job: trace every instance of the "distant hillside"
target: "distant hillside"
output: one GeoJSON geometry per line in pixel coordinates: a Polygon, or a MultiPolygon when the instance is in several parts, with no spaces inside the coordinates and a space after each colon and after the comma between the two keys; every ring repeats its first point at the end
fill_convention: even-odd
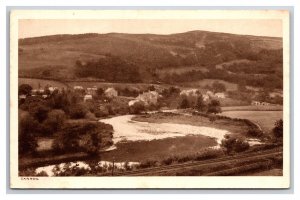
{"type": "MultiPolygon", "coordinates": [[[[46,78],[67,79],[78,78],[78,74],[86,74],[84,73],[76,73],[76,61],[83,63],[91,62],[89,66],[93,65],[95,69],[99,68],[104,59],[112,60],[111,57],[117,57],[128,66],[135,67],[140,72],[143,82],[156,81],[164,78],[159,72],[163,70],[165,76],[166,70],[174,71],[174,68],[180,68],[183,73],[190,70],[182,70],[183,68],[202,71],[209,70],[214,70],[215,66],[235,60],[249,60],[251,65],[263,61],[265,67],[265,61],[275,58],[275,55],[280,55],[282,51],[282,38],[250,36],[202,31],[192,31],[190,32],[167,35],[143,34],[124,34],[120,33],[98,34],[93,33],[76,35],[57,35],[40,37],[23,39],[19,39],[19,76],[33,76],[39,78],[46,78]],[[261,52],[270,57],[260,58],[261,52]],[[102,59],[100,63],[97,60],[102,59]]],[[[275,65],[273,61],[267,67],[273,66],[276,73],[281,70],[282,66],[275,65]]],[[[226,66],[223,70],[231,71],[237,67],[226,66]]]]}

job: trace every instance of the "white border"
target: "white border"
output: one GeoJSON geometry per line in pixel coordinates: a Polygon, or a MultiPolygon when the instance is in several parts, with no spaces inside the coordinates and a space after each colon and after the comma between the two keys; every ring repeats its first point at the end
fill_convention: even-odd
{"type": "Polygon", "coordinates": [[[17,110],[17,82],[18,72],[17,68],[18,30],[18,19],[115,19],[190,19],[278,19],[282,19],[283,25],[284,64],[284,129],[285,133],[289,133],[289,41],[289,19],[288,12],[280,11],[251,11],[247,10],[239,11],[220,11],[204,11],[190,10],[186,11],[172,10],[166,10],[162,11],[158,10],[139,10],[135,11],[129,10],[104,10],[100,11],[92,10],[86,11],[78,10],[74,11],[70,10],[64,11],[48,11],[50,10],[36,11],[16,11],[12,12],[10,25],[11,29],[11,66],[10,70],[11,80],[10,84],[11,88],[11,100],[10,104],[11,112],[11,123],[10,127],[11,133],[10,147],[11,159],[10,163],[11,175],[11,187],[14,188],[288,188],[290,184],[289,179],[290,174],[289,163],[289,134],[285,134],[284,141],[284,168],[282,177],[185,177],[90,177],[39,177],[39,181],[23,181],[18,177],[17,162],[18,164],[17,147],[17,110]]]}

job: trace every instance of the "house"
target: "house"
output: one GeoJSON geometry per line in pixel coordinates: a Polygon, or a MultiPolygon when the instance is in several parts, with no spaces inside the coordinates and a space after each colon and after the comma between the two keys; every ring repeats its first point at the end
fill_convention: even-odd
{"type": "Polygon", "coordinates": [[[202,95],[203,101],[208,101],[210,98],[210,96],[206,94],[204,94],[202,95]]]}
{"type": "Polygon", "coordinates": [[[49,96],[45,94],[41,96],[44,98],[44,99],[48,97],[49,96]]]}
{"type": "Polygon", "coordinates": [[[215,97],[214,96],[214,93],[213,92],[208,90],[206,93],[206,95],[207,95],[211,98],[215,97]]]}
{"type": "Polygon", "coordinates": [[[83,90],[83,87],[81,86],[74,86],[74,90],[83,90]]]}
{"type": "Polygon", "coordinates": [[[266,102],[261,102],[261,105],[266,106],[270,105],[270,103],[266,102]]]}
{"type": "Polygon", "coordinates": [[[146,106],[149,105],[156,105],[159,97],[161,96],[157,93],[159,92],[153,91],[147,91],[149,92],[145,92],[139,95],[136,99],[139,101],[140,101],[144,102],[146,106]]]}
{"type": "Polygon", "coordinates": [[[56,89],[57,90],[59,89],[57,87],[53,87],[51,86],[47,89],[51,92],[49,93],[53,93],[56,89]]]}
{"type": "Polygon", "coordinates": [[[188,90],[183,90],[180,92],[180,96],[184,96],[182,95],[189,96],[198,96],[200,94],[199,90],[195,89],[190,89],[188,90]]]}
{"type": "Polygon", "coordinates": [[[109,98],[113,98],[118,96],[118,92],[113,88],[110,88],[106,89],[104,93],[105,93],[105,96],[109,98]]]}
{"type": "Polygon", "coordinates": [[[138,102],[142,102],[145,106],[154,105],[156,105],[160,96],[158,93],[159,92],[153,91],[147,91],[149,92],[145,92],[141,94],[133,100],[129,101],[128,104],[129,106],[133,106],[134,104],[138,102]]]}
{"type": "Polygon", "coordinates": [[[87,100],[92,100],[93,98],[91,97],[93,96],[88,94],[84,96],[84,102],[89,101],[87,100]]]}
{"type": "Polygon", "coordinates": [[[87,88],[87,94],[94,95],[95,95],[97,91],[97,87],[95,86],[91,87],[93,88],[87,88]]]}
{"type": "Polygon", "coordinates": [[[253,101],[252,100],[251,105],[261,105],[261,103],[257,101],[253,101]]]}
{"type": "Polygon", "coordinates": [[[26,99],[26,95],[22,94],[23,95],[19,95],[19,99],[26,99]]]}
{"type": "Polygon", "coordinates": [[[136,103],[140,101],[140,100],[135,99],[133,100],[132,100],[128,102],[128,106],[132,106],[136,103]]]}
{"type": "Polygon", "coordinates": [[[225,94],[223,93],[215,93],[214,97],[215,95],[215,97],[223,99],[226,98],[225,94]]]}

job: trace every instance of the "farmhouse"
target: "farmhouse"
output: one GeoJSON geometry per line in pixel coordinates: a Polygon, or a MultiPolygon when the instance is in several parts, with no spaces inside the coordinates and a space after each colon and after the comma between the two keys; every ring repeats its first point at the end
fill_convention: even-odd
{"type": "Polygon", "coordinates": [[[214,97],[215,95],[215,97],[223,99],[226,98],[225,94],[223,93],[215,93],[214,97]]]}
{"type": "Polygon", "coordinates": [[[144,93],[139,95],[136,99],[129,101],[128,104],[129,106],[133,106],[134,104],[138,102],[142,102],[145,106],[154,105],[156,105],[160,96],[158,93],[159,92],[154,91],[150,91],[148,92],[144,92],[144,93]]]}
{"type": "Polygon", "coordinates": [[[74,90],[83,90],[83,87],[81,86],[74,86],[74,90]]]}
{"type": "Polygon", "coordinates": [[[87,88],[87,94],[94,95],[96,94],[97,88],[96,86],[95,86],[91,88],[87,88]]]}
{"type": "Polygon", "coordinates": [[[47,89],[51,92],[49,93],[53,93],[56,89],[57,90],[59,89],[57,87],[53,87],[51,86],[47,89]]]}
{"type": "Polygon", "coordinates": [[[266,102],[252,101],[251,105],[257,105],[255,106],[259,105],[266,106],[270,105],[270,103],[266,102]]]}
{"type": "Polygon", "coordinates": [[[145,105],[156,105],[159,97],[161,96],[157,93],[159,92],[154,91],[150,91],[148,92],[144,92],[144,93],[139,95],[136,99],[145,103],[145,105]]]}
{"type": "Polygon", "coordinates": [[[92,100],[93,98],[91,97],[93,96],[88,94],[84,96],[84,102],[86,102],[88,100],[92,100]]]}
{"type": "Polygon", "coordinates": [[[210,98],[210,96],[206,94],[204,94],[202,95],[203,101],[208,101],[210,98]]]}
{"type": "Polygon", "coordinates": [[[261,103],[257,101],[253,101],[252,100],[251,105],[261,105],[261,103]]]}
{"type": "Polygon", "coordinates": [[[180,92],[180,96],[184,96],[182,95],[189,96],[198,96],[200,94],[199,90],[195,89],[190,89],[188,90],[183,90],[180,92]]]}
{"type": "Polygon", "coordinates": [[[26,99],[26,95],[19,95],[19,99],[26,99]]]}
{"type": "Polygon", "coordinates": [[[118,92],[113,88],[109,88],[105,90],[105,96],[109,98],[113,98],[118,96],[118,92]]]}
{"type": "Polygon", "coordinates": [[[215,97],[214,96],[214,93],[213,92],[208,90],[206,93],[206,95],[207,95],[211,98],[215,97]]]}

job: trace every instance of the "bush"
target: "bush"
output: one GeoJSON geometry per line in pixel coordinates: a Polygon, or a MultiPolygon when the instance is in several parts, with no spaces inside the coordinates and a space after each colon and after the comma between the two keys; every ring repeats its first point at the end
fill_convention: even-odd
{"type": "Polygon", "coordinates": [[[263,132],[259,130],[254,128],[250,128],[247,133],[248,136],[253,137],[261,137],[263,134],[263,132]]]}
{"type": "Polygon", "coordinates": [[[43,132],[48,135],[54,135],[52,134],[60,130],[64,123],[66,118],[65,112],[63,110],[55,109],[56,110],[51,110],[48,114],[48,115],[47,119],[43,122],[43,132]]]}
{"type": "Polygon", "coordinates": [[[19,89],[19,95],[29,95],[31,92],[32,91],[32,87],[30,85],[26,84],[22,84],[20,85],[18,91],[19,89]]]}
{"type": "Polygon", "coordinates": [[[37,144],[36,136],[35,135],[37,131],[38,123],[28,112],[20,112],[19,115],[19,127],[18,146],[19,154],[35,153],[36,149],[38,145],[37,144]]]}
{"type": "Polygon", "coordinates": [[[223,112],[221,111],[220,102],[218,100],[214,100],[214,98],[208,105],[207,113],[213,113],[215,114],[223,112]]]}
{"type": "Polygon", "coordinates": [[[70,118],[75,119],[79,119],[84,118],[86,114],[88,111],[86,107],[82,104],[76,104],[72,106],[70,106],[69,111],[70,118]]]}
{"type": "Polygon", "coordinates": [[[130,113],[133,114],[139,114],[143,111],[145,111],[145,106],[143,102],[139,101],[137,102],[136,102],[131,106],[130,107],[130,113]]]}
{"type": "Polygon", "coordinates": [[[222,140],[221,145],[222,147],[226,149],[227,154],[229,154],[233,152],[241,152],[246,150],[249,149],[249,143],[243,138],[235,136],[230,135],[226,135],[224,139],[222,140]]]}
{"type": "Polygon", "coordinates": [[[283,137],[283,120],[281,119],[275,122],[275,127],[273,129],[273,135],[274,135],[276,139],[282,139],[283,137]]]}

